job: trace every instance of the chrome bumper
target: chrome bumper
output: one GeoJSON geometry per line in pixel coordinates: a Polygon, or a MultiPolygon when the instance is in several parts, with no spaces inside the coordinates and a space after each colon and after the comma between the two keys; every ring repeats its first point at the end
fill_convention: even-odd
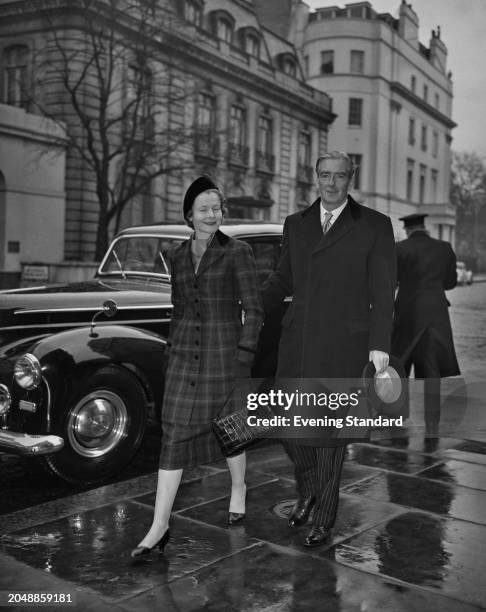
{"type": "Polygon", "coordinates": [[[51,454],[62,449],[64,442],[62,438],[54,435],[37,435],[8,431],[10,430],[0,430],[0,451],[16,455],[25,455],[30,456],[51,454]]]}

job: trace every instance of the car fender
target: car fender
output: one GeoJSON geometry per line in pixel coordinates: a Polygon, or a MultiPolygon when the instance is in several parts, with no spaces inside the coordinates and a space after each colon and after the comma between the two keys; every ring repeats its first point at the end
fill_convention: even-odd
{"type": "Polygon", "coordinates": [[[49,387],[51,395],[51,405],[55,408],[56,402],[65,402],[81,383],[105,366],[113,366],[131,371],[140,381],[146,393],[148,402],[157,409],[161,405],[163,392],[163,371],[166,340],[154,333],[134,327],[114,325],[99,325],[91,333],[89,328],[80,328],[66,331],[43,338],[30,347],[30,351],[41,362],[43,378],[49,387]]]}

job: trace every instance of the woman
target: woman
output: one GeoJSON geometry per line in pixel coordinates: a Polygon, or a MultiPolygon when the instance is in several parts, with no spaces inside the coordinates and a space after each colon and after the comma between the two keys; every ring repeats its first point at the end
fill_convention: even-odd
{"type": "MultiPolygon", "coordinates": [[[[172,259],[172,293],[173,311],[168,346],[168,360],[162,415],[162,442],[153,523],[145,537],[131,553],[132,559],[145,555],[157,546],[162,552],[169,539],[169,518],[184,468],[221,459],[221,453],[211,429],[211,422],[221,411],[237,379],[249,376],[261,324],[262,312],[258,294],[255,264],[250,245],[229,237],[219,230],[225,212],[223,195],[209,177],[201,176],[190,185],[184,197],[183,214],[187,224],[195,230],[192,237],[175,249],[172,259]],[[246,314],[242,326],[240,305],[246,314]]],[[[245,453],[227,459],[232,482],[228,521],[230,526],[245,518],[245,453]]]]}

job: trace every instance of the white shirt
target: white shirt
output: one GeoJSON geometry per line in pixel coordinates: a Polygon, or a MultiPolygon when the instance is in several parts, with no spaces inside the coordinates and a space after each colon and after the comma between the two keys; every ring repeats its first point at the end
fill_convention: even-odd
{"type": "Polygon", "coordinates": [[[327,211],[324,207],[321,200],[320,208],[320,212],[321,226],[323,225],[324,221],[324,217],[325,213],[330,212],[333,214],[330,220],[330,228],[334,224],[346,205],[348,201],[347,197],[343,204],[331,211],[327,211]]]}

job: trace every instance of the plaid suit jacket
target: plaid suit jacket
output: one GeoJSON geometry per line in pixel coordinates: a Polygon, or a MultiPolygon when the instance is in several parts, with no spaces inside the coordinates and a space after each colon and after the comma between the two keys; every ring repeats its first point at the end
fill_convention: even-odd
{"type": "Polygon", "coordinates": [[[178,424],[199,424],[208,423],[219,414],[233,386],[237,360],[248,363],[253,361],[262,320],[262,311],[257,284],[255,261],[249,245],[226,235],[219,230],[203,256],[196,274],[191,257],[191,238],[175,249],[172,259],[172,299],[174,308],[168,343],[169,357],[162,412],[162,420],[178,424]],[[245,313],[243,325],[241,315],[241,307],[245,313]]]}

